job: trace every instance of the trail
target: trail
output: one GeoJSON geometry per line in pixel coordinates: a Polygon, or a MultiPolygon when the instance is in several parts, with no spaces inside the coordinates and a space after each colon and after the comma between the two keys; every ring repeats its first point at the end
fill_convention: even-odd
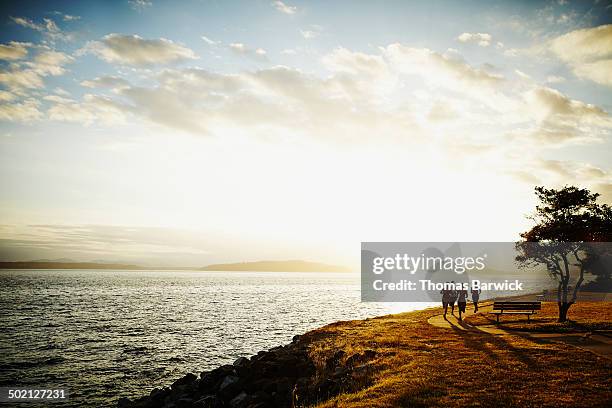
{"type": "MultiPolygon", "coordinates": [[[[509,331],[496,324],[484,325],[472,325],[464,321],[459,321],[457,311],[454,315],[448,311],[446,318],[441,314],[430,317],[427,322],[433,326],[445,329],[451,329],[464,331],[479,332],[484,335],[507,336],[519,336],[530,339],[536,342],[553,342],[566,344],[586,350],[605,358],[612,360],[612,337],[598,333],[536,333],[520,331],[509,331]]],[[[483,306],[479,309],[479,313],[488,313],[492,306],[483,306]]],[[[470,316],[472,311],[468,310],[470,316]]]]}

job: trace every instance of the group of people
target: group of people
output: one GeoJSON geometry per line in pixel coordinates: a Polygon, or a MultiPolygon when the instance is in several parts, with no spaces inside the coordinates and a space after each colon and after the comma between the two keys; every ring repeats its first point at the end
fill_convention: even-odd
{"type": "MultiPolygon", "coordinates": [[[[444,318],[446,319],[447,312],[449,305],[451,308],[451,314],[454,314],[455,303],[457,303],[459,314],[459,321],[463,320],[462,319],[462,313],[466,313],[466,309],[468,294],[468,290],[449,290],[445,289],[440,292],[442,295],[442,302],[444,313],[444,318]]],[[[478,312],[478,303],[481,290],[479,289],[477,290],[472,290],[471,293],[472,301],[474,304],[474,313],[478,312]]]]}

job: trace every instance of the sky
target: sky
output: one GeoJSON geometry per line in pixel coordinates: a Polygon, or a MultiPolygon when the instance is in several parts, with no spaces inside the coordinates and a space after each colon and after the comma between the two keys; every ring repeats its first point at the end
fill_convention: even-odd
{"type": "Polygon", "coordinates": [[[303,259],[357,265],[361,241],[513,241],[531,225],[527,217],[535,208],[534,186],[578,185],[600,193],[602,202],[612,202],[612,117],[612,3],[604,1],[243,1],[36,1],[2,2],[0,22],[0,260],[71,258],[78,261],[105,260],[168,266],[271,259],[303,259]]]}

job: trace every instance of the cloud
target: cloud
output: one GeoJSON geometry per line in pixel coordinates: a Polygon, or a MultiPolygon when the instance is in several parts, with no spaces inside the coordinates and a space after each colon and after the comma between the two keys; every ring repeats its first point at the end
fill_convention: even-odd
{"type": "MultiPolygon", "coordinates": [[[[518,149],[528,146],[540,148],[561,146],[571,143],[589,143],[601,140],[610,126],[610,119],[604,110],[594,105],[570,98],[551,88],[533,86],[533,82],[517,78],[505,79],[490,66],[474,67],[464,60],[459,53],[443,54],[424,48],[414,48],[399,44],[392,44],[374,53],[364,53],[338,47],[320,59],[328,71],[325,75],[308,74],[296,69],[282,66],[236,73],[216,73],[201,69],[166,69],[151,75],[145,85],[134,85],[119,77],[100,77],[82,82],[83,86],[93,88],[111,88],[114,94],[108,101],[118,103],[131,117],[170,129],[198,135],[227,135],[243,133],[254,137],[290,134],[333,139],[356,138],[365,140],[373,135],[403,138],[420,138],[427,134],[465,136],[467,144],[478,146],[489,144],[467,134],[466,129],[481,136],[504,138],[511,127],[510,144],[518,149]],[[431,94],[436,94],[435,103],[431,100],[431,94]]],[[[83,114],[79,108],[65,102],[52,112],[56,118],[82,120],[92,124],[96,119],[89,109],[83,114]]],[[[240,42],[228,45],[233,52],[243,56],[254,51],[240,42]]]]}
{"type": "Polygon", "coordinates": [[[64,14],[63,16],[63,20],[66,21],[73,21],[80,20],[81,18],[80,16],[74,15],[64,14]]]}
{"type": "Polygon", "coordinates": [[[22,26],[39,32],[46,38],[52,41],[71,41],[74,39],[74,35],[70,33],[63,32],[52,19],[48,18],[43,18],[43,23],[37,23],[30,19],[23,17],[11,17],[11,20],[15,23],[22,26]]]}
{"type": "Polygon", "coordinates": [[[1,90],[0,91],[0,101],[2,102],[6,102],[11,101],[17,98],[18,97],[10,92],[1,90]]]}
{"type": "MultiPolygon", "coordinates": [[[[113,78],[99,78],[82,82],[85,87],[111,87],[121,99],[129,102],[134,116],[166,127],[196,134],[209,135],[224,127],[249,130],[252,135],[262,129],[295,129],[297,123],[301,127],[296,133],[307,133],[336,138],[352,134],[356,137],[365,137],[366,133],[382,132],[389,135],[396,135],[403,126],[408,126],[412,135],[420,134],[419,126],[415,124],[411,109],[421,109],[411,92],[398,86],[400,78],[413,80],[413,76],[418,76],[417,84],[443,89],[477,98],[500,110],[499,98],[494,95],[503,78],[484,69],[472,67],[457,56],[452,58],[427,49],[410,48],[399,44],[392,44],[375,55],[338,48],[323,57],[322,62],[331,74],[323,77],[304,73],[296,69],[280,66],[255,71],[232,74],[219,74],[200,69],[167,69],[152,78],[157,82],[148,86],[135,86],[113,78]]],[[[458,111],[437,106],[419,115],[435,122],[449,121],[452,115],[458,120],[465,115],[462,111],[477,105],[467,103],[458,111]]],[[[230,50],[240,55],[254,56],[256,51],[241,43],[228,44],[230,50]]]]}
{"type": "Polygon", "coordinates": [[[535,117],[541,121],[545,120],[574,121],[581,121],[610,124],[607,112],[597,106],[580,101],[571,99],[555,89],[544,87],[537,87],[527,92],[525,96],[535,117]]]}
{"type": "Polygon", "coordinates": [[[74,58],[64,53],[52,50],[46,50],[37,54],[33,61],[26,63],[29,67],[37,73],[43,76],[51,75],[56,76],[64,74],[66,70],[65,70],[64,66],[73,62],[74,58]]]}
{"type": "Polygon", "coordinates": [[[610,174],[605,170],[588,163],[571,160],[549,159],[544,159],[536,157],[522,164],[523,168],[520,170],[514,170],[510,172],[514,177],[522,182],[532,185],[545,184],[553,186],[558,185],[580,185],[591,188],[593,191],[602,192],[602,188],[611,183],[610,174]]]}
{"type": "Polygon", "coordinates": [[[526,143],[554,147],[560,147],[572,144],[580,144],[600,142],[606,137],[608,130],[612,128],[612,121],[607,112],[598,106],[573,99],[552,88],[538,86],[531,89],[523,94],[526,105],[524,109],[525,115],[534,119],[533,125],[526,129],[517,129],[512,132],[511,137],[519,139],[526,143]]]}
{"type": "Polygon", "coordinates": [[[6,69],[0,70],[0,84],[2,84],[14,92],[22,94],[27,89],[39,89],[44,88],[44,83],[43,78],[47,76],[56,76],[64,74],[66,70],[64,66],[74,61],[74,59],[65,53],[59,52],[43,46],[37,48],[37,54],[29,61],[22,61],[19,63],[13,64],[6,69]]]}
{"type": "Polygon", "coordinates": [[[476,84],[489,86],[493,86],[499,84],[503,80],[502,76],[489,73],[483,69],[475,68],[460,60],[449,57],[426,48],[411,48],[397,43],[387,46],[384,50],[385,54],[393,64],[399,68],[402,72],[417,74],[437,80],[444,77],[454,80],[465,81],[471,84],[476,84]]]}
{"type": "Polygon", "coordinates": [[[90,80],[85,80],[80,83],[83,86],[89,88],[103,88],[120,89],[129,86],[129,82],[122,78],[115,76],[103,76],[90,80]]]}
{"type": "Polygon", "coordinates": [[[563,77],[561,76],[551,75],[546,77],[546,83],[561,83],[566,81],[567,80],[563,77]]]}
{"type": "Polygon", "coordinates": [[[128,4],[132,9],[136,11],[141,12],[150,7],[153,5],[151,1],[147,0],[128,0],[128,4]]]}
{"type": "Polygon", "coordinates": [[[34,23],[31,19],[29,19],[22,17],[11,17],[12,21],[21,26],[32,29],[36,31],[43,31],[45,30],[45,26],[41,24],[34,23]]]}
{"type": "Polygon", "coordinates": [[[81,16],[76,15],[72,15],[64,13],[60,11],[55,11],[51,14],[61,17],[64,22],[66,22],[77,21],[81,19],[81,16]]]}
{"type": "Polygon", "coordinates": [[[260,48],[252,49],[248,47],[242,43],[230,43],[228,47],[233,53],[253,58],[254,59],[262,61],[263,60],[267,60],[267,53],[264,49],[260,48]]]}
{"type": "Polygon", "coordinates": [[[564,184],[569,181],[580,184],[589,183],[598,183],[607,179],[608,174],[605,170],[587,163],[565,160],[545,159],[541,159],[536,162],[536,166],[543,170],[561,178],[564,184]]]}
{"type": "Polygon", "coordinates": [[[522,79],[526,80],[530,80],[532,79],[531,76],[530,76],[522,71],[521,71],[517,69],[516,68],[514,72],[522,79]]]}
{"type": "Polygon", "coordinates": [[[19,103],[10,102],[12,103],[4,103],[0,104],[0,121],[21,122],[29,122],[37,120],[41,118],[42,114],[39,109],[39,102],[33,99],[28,99],[19,103]]]}
{"type": "Polygon", "coordinates": [[[81,123],[85,125],[90,125],[94,123],[100,123],[108,125],[123,123],[126,118],[126,113],[130,111],[131,107],[117,102],[109,98],[96,95],[86,94],[83,98],[83,102],[79,103],[72,100],[58,96],[52,95],[45,97],[46,100],[55,103],[46,111],[49,119],[57,121],[81,123]]]}
{"type": "Polygon", "coordinates": [[[13,70],[0,71],[0,84],[2,84],[8,88],[16,92],[20,92],[24,89],[29,89],[44,88],[44,82],[40,74],[39,74],[33,70],[29,70],[11,69],[13,70]]]}
{"type": "Polygon", "coordinates": [[[297,7],[288,5],[283,2],[283,1],[278,0],[273,2],[272,1],[272,5],[279,11],[285,14],[292,15],[296,13],[297,9],[297,7]]]}
{"type": "Polygon", "coordinates": [[[432,106],[428,114],[427,113],[427,118],[430,122],[437,123],[447,122],[458,118],[458,114],[453,107],[452,104],[446,103],[442,101],[436,101],[432,106]]]}
{"type": "Polygon", "coordinates": [[[320,34],[321,36],[321,31],[319,30],[300,30],[300,33],[305,40],[312,40],[313,38],[317,38],[320,34]]]}
{"type": "Polygon", "coordinates": [[[101,41],[95,41],[88,44],[78,52],[79,54],[90,53],[95,55],[106,62],[123,65],[140,66],[147,66],[161,64],[168,64],[197,58],[194,52],[190,49],[165,38],[155,39],[145,39],[137,35],[110,34],[103,37],[101,41]]]}
{"type": "Polygon", "coordinates": [[[202,35],[201,38],[203,40],[208,44],[211,45],[217,45],[221,42],[218,41],[215,41],[211,39],[206,36],[202,35]]]}
{"type": "MultiPolygon", "coordinates": [[[[464,43],[472,42],[477,44],[482,47],[487,47],[491,45],[492,37],[489,33],[468,33],[466,32],[461,34],[457,38],[457,40],[464,43]]],[[[497,43],[502,45],[499,48],[503,47],[503,44],[497,43]]]]}
{"type": "Polygon", "coordinates": [[[22,59],[27,56],[28,52],[28,48],[33,44],[27,43],[11,41],[7,44],[0,44],[0,59],[3,60],[13,61],[22,59]]]}
{"type": "Polygon", "coordinates": [[[358,52],[353,52],[341,47],[334,50],[323,58],[324,65],[333,71],[340,72],[346,72],[352,74],[363,74],[369,76],[380,76],[388,73],[388,67],[382,56],[365,54],[358,52]]]}
{"type": "Polygon", "coordinates": [[[128,100],[134,108],[134,113],[147,120],[170,128],[201,135],[210,135],[217,129],[229,126],[234,129],[250,129],[250,134],[266,128],[269,135],[273,129],[294,129],[299,124],[302,128],[298,132],[310,131],[333,137],[360,133],[366,129],[390,124],[399,125],[406,123],[407,118],[396,118],[393,113],[386,113],[386,120],[368,106],[372,104],[373,97],[365,87],[360,87],[355,78],[342,76],[325,79],[305,74],[297,70],[282,66],[237,74],[219,74],[200,69],[166,70],[157,77],[157,85],[150,87],[131,87],[120,90],[120,95],[128,100]],[[360,129],[352,133],[340,128],[360,129]]]}
{"type": "Polygon", "coordinates": [[[609,24],[596,27],[576,30],[553,39],[551,43],[551,49],[558,57],[570,66],[577,77],[590,80],[603,85],[612,86],[612,24],[609,24]]]}
{"type": "Polygon", "coordinates": [[[396,43],[390,45],[383,49],[383,53],[393,68],[404,74],[418,75],[426,80],[431,86],[457,90],[481,99],[491,99],[494,95],[490,92],[503,83],[504,79],[502,75],[490,73],[484,69],[473,67],[462,60],[453,56],[439,53],[426,48],[413,48],[396,43]]]}

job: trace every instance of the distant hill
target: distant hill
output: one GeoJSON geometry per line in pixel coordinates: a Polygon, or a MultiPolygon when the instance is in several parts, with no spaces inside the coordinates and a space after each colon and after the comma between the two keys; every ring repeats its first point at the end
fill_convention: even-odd
{"type": "Polygon", "coordinates": [[[321,263],[298,260],[289,260],[285,261],[264,261],[216,264],[205,266],[200,270],[209,271],[256,271],[279,272],[350,272],[350,269],[343,266],[333,265],[321,263]]]}
{"type": "MultiPolygon", "coordinates": [[[[37,260],[27,261],[30,262],[45,262],[50,263],[48,262],[57,263],[71,263],[78,262],[74,260],[69,258],[59,258],[57,259],[35,259],[37,260]]],[[[96,263],[98,262],[96,261],[90,261],[96,263]]]]}
{"type": "Polygon", "coordinates": [[[14,262],[0,261],[0,269],[98,269],[121,270],[190,270],[213,271],[257,271],[280,272],[350,272],[350,269],[342,266],[313,262],[297,260],[277,261],[265,261],[219,264],[208,265],[202,268],[192,267],[157,267],[136,265],[132,264],[112,263],[106,261],[78,262],[68,259],[51,260],[17,261],[14,262]]]}
{"type": "Polygon", "coordinates": [[[130,270],[134,270],[151,269],[144,267],[135,265],[127,264],[94,263],[92,262],[67,262],[45,261],[20,261],[16,262],[0,262],[0,269],[107,269],[130,270]]]}

